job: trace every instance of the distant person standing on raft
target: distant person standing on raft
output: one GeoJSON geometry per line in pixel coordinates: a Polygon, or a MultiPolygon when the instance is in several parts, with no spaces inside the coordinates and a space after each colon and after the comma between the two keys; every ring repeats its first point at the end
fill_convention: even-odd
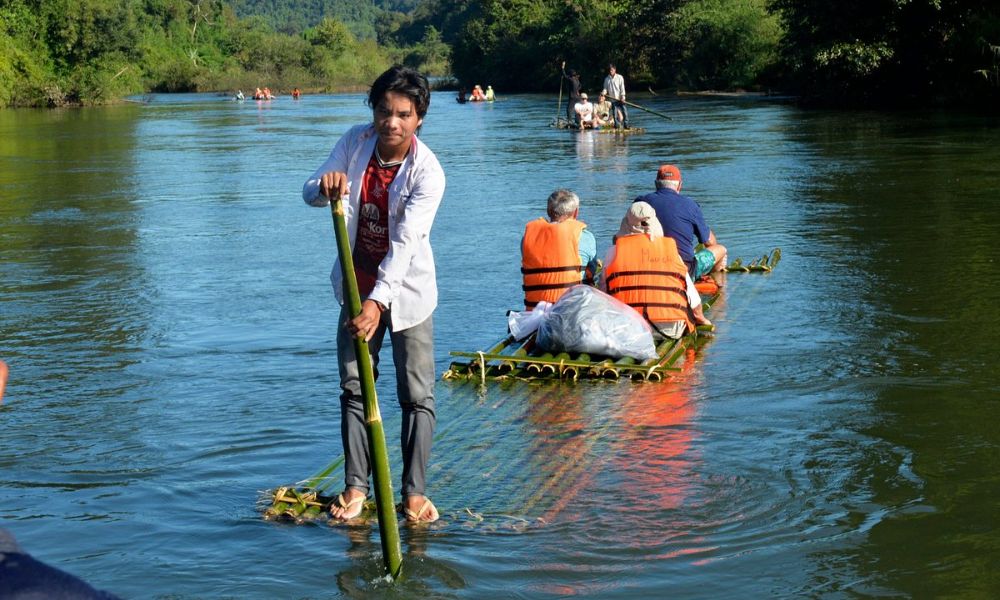
{"type": "Polygon", "coordinates": [[[335,263],[330,277],[341,309],[337,338],[337,350],[341,389],[341,429],[345,458],[345,489],[332,504],[331,517],[344,522],[360,515],[369,490],[370,463],[359,372],[352,336],[364,336],[368,342],[376,378],[379,353],[387,330],[390,337],[395,368],[398,400],[402,411],[402,510],[408,522],[432,522],[440,517],[435,506],[425,495],[425,477],[436,421],[434,397],[435,374],[432,315],[438,300],[433,256],[429,236],[445,187],[445,175],[434,153],[416,136],[431,102],[427,78],[412,69],[395,65],[375,79],[366,102],[373,110],[373,122],[355,126],[340,138],[327,160],[304,185],[303,198],[310,206],[327,206],[333,197],[346,197],[344,211],[362,303],[361,313],[351,320],[345,304],[341,266],[335,263]]]}
{"type": "Polygon", "coordinates": [[[567,121],[578,127],[579,123],[578,117],[575,111],[575,105],[581,101],[581,84],[579,75],[573,68],[566,72],[565,65],[565,61],[562,64],[562,77],[569,81],[568,100],[566,111],[567,121]]]}
{"type": "Polygon", "coordinates": [[[627,109],[625,103],[626,94],[625,87],[625,82],[623,76],[617,72],[616,65],[612,63],[608,68],[608,74],[603,83],[603,87],[611,101],[613,109],[613,118],[616,128],[620,127],[625,129],[629,129],[629,121],[627,109]]]}

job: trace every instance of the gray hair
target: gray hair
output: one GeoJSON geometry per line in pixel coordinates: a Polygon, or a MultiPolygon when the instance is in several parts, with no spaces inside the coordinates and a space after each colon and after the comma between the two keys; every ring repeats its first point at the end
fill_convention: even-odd
{"type": "Polygon", "coordinates": [[[655,183],[656,183],[656,188],[657,190],[665,188],[669,188],[677,191],[680,185],[681,181],[662,179],[657,179],[655,183]]]}
{"type": "Polygon", "coordinates": [[[578,196],[570,190],[566,189],[558,189],[548,196],[547,205],[547,213],[549,217],[553,222],[560,221],[573,216],[574,212],[578,210],[580,202],[578,196]]]}

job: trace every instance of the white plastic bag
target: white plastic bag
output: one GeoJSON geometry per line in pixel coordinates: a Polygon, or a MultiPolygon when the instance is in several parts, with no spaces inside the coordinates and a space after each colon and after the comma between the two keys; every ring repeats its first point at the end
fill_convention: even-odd
{"type": "Polygon", "coordinates": [[[631,357],[641,361],[657,357],[652,329],[648,322],[630,306],[591,286],[583,284],[571,287],[561,298],[545,311],[538,328],[536,342],[541,349],[550,352],[564,352],[585,353],[616,358],[631,357]]]}
{"type": "Polygon", "coordinates": [[[537,330],[540,325],[553,305],[546,301],[539,301],[533,310],[520,312],[508,311],[507,315],[509,332],[514,336],[515,340],[520,341],[524,339],[537,330]]]}

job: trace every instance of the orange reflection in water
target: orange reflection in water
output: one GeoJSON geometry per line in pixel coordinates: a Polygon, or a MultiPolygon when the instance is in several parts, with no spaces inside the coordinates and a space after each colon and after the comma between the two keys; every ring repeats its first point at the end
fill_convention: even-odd
{"type": "Polygon", "coordinates": [[[613,453],[616,467],[622,475],[635,503],[648,508],[673,509],[681,505],[690,486],[691,458],[689,451],[694,432],[690,424],[697,411],[690,394],[696,355],[694,349],[689,347],[680,366],[681,371],[666,381],[659,383],[637,384],[623,401],[620,416],[626,426],[620,444],[613,453]]]}
{"type": "Polygon", "coordinates": [[[524,418],[532,429],[530,455],[535,482],[528,484],[533,491],[522,507],[525,514],[537,515],[547,523],[559,518],[576,519],[593,510],[607,514],[616,510],[660,511],[679,506],[687,493],[691,468],[690,444],[695,432],[689,426],[696,409],[690,398],[690,390],[695,383],[695,350],[688,349],[678,371],[663,382],[623,382],[598,405],[568,385],[557,386],[532,399],[524,418]],[[595,478],[621,480],[617,487],[622,497],[605,498],[610,506],[590,507],[591,498],[602,483],[595,483],[595,478]],[[561,515],[571,505],[582,514],[561,515]]]}

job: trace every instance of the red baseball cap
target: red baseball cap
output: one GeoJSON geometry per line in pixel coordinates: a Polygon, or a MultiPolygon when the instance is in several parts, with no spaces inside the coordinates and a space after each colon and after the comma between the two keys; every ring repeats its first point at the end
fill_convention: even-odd
{"type": "Polygon", "coordinates": [[[676,181],[681,181],[681,174],[678,168],[673,165],[667,164],[660,167],[659,168],[657,176],[657,180],[676,181]]]}

